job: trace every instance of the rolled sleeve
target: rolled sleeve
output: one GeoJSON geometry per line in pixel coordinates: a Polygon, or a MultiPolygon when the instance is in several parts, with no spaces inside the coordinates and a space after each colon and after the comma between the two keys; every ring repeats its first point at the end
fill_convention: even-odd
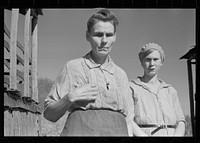
{"type": "Polygon", "coordinates": [[[61,70],[59,74],[54,82],[54,84],[53,84],[51,89],[48,95],[45,100],[44,106],[45,108],[52,102],[58,101],[59,100],[65,95],[69,93],[70,87],[70,81],[68,72],[67,67],[67,65],[65,65],[61,70]]]}
{"type": "Polygon", "coordinates": [[[126,119],[126,121],[128,125],[132,124],[134,116],[134,105],[133,101],[132,94],[129,84],[128,78],[126,74],[124,73],[122,77],[123,83],[122,85],[125,92],[124,95],[125,104],[124,106],[126,107],[124,107],[127,114],[126,119]]]}
{"type": "Polygon", "coordinates": [[[180,104],[177,92],[173,87],[173,92],[172,96],[173,100],[173,105],[175,110],[176,118],[177,123],[181,121],[185,122],[185,117],[180,104]]]}

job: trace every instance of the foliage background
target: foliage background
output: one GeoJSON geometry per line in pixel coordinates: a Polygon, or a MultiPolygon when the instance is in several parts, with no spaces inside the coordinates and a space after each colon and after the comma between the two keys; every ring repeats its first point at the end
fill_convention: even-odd
{"type": "MultiPolygon", "coordinates": [[[[49,121],[45,119],[43,115],[42,114],[41,121],[41,136],[59,136],[62,131],[63,128],[68,115],[67,116],[67,112],[65,115],[56,122],[54,123],[49,121]]],[[[38,89],[39,99],[42,109],[43,112],[44,110],[44,101],[50,90],[53,83],[53,81],[51,79],[47,78],[39,78],[38,81],[38,89]]],[[[185,136],[192,136],[192,134],[191,119],[189,115],[185,115],[186,121],[186,127],[185,136]]]]}

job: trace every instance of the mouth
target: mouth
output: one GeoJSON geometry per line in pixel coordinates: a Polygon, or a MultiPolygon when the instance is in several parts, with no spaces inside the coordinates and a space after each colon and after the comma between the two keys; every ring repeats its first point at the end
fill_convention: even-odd
{"type": "Polygon", "coordinates": [[[154,68],[151,68],[147,70],[151,71],[154,71],[156,69],[154,68]]]}
{"type": "Polygon", "coordinates": [[[106,51],[110,48],[107,47],[101,47],[97,48],[101,51],[101,50],[106,51]]]}

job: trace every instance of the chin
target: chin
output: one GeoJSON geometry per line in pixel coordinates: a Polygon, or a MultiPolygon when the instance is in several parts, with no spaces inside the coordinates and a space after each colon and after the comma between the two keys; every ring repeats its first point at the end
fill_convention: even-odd
{"type": "Polygon", "coordinates": [[[151,77],[156,75],[156,72],[148,72],[147,75],[151,77]]]}
{"type": "Polygon", "coordinates": [[[102,56],[106,56],[110,53],[108,52],[102,51],[97,53],[99,54],[97,55],[102,56]]]}

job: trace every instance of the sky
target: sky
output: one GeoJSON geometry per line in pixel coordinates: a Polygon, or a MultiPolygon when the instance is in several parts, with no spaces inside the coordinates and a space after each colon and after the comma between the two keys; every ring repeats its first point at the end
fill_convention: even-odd
{"type": "MultiPolygon", "coordinates": [[[[117,33],[117,38],[113,48],[110,54],[114,62],[126,71],[129,81],[143,75],[143,70],[138,58],[138,54],[143,45],[147,43],[152,42],[159,44],[164,50],[166,57],[162,67],[157,76],[166,82],[172,84],[177,90],[179,98],[184,114],[186,115],[190,114],[189,97],[188,77],[186,60],[178,60],[181,56],[188,52],[191,46],[195,45],[195,9],[111,9],[117,16],[119,21],[119,25],[117,33]]],[[[39,15],[38,24],[38,77],[48,78],[55,80],[63,65],[69,60],[81,57],[88,53],[91,49],[90,45],[85,37],[86,33],[86,27],[87,21],[92,14],[98,11],[98,9],[43,9],[43,15],[39,15]]],[[[23,26],[19,27],[18,37],[19,41],[23,41],[23,26]]],[[[19,24],[24,25],[24,16],[19,16],[19,24]]],[[[9,21],[10,13],[6,11],[4,15],[6,20],[9,21]]],[[[10,22],[6,22],[8,27],[10,22]]]]}

